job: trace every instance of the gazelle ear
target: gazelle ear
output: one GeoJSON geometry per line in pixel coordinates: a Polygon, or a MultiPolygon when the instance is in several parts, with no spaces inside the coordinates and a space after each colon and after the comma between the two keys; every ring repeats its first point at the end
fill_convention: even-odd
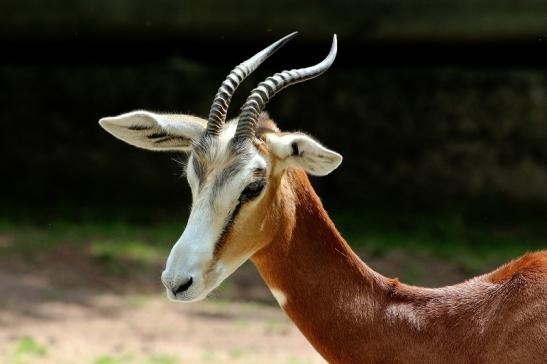
{"type": "Polygon", "coordinates": [[[135,111],[112,117],[106,117],[99,120],[99,123],[104,129],[117,138],[137,147],[157,151],[189,151],[192,145],[192,141],[200,137],[205,130],[206,126],[206,121],[200,118],[188,115],[168,114],[158,114],[146,111],[135,111]]]}
{"type": "Polygon", "coordinates": [[[342,161],[342,156],[335,152],[326,148],[308,135],[301,133],[267,133],[265,139],[273,154],[279,158],[281,168],[285,168],[289,166],[294,166],[302,168],[309,174],[319,176],[323,176],[330,173],[339,166],[342,161]]]}

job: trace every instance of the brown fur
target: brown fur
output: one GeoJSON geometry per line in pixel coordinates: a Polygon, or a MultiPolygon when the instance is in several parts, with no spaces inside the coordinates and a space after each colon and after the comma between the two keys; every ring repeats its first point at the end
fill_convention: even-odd
{"type": "Polygon", "coordinates": [[[537,252],[533,253],[528,253],[521,257],[505,264],[489,275],[490,282],[495,283],[501,283],[513,279],[516,275],[520,274],[528,276],[533,275],[547,275],[547,255],[543,252],[537,252]]]}
{"type": "Polygon", "coordinates": [[[357,257],[335,228],[303,171],[289,169],[284,173],[272,176],[266,196],[253,211],[245,216],[243,224],[250,229],[240,229],[233,237],[240,241],[251,240],[260,250],[253,255],[252,259],[268,286],[284,293],[288,300],[283,308],[316,349],[331,363],[545,363],[547,356],[547,251],[528,254],[503,266],[492,273],[474,278],[457,285],[434,289],[411,286],[382,276],[371,269],[357,257]]]}

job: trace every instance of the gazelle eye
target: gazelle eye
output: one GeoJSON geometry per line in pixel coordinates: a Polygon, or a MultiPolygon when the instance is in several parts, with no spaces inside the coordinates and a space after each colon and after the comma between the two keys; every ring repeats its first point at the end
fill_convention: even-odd
{"type": "Polygon", "coordinates": [[[242,192],[239,198],[240,202],[246,202],[251,200],[259,196],[263,189],[264,189],[266,182],[264,178],[262,178],[252,182],[248,185],[245,188],[242,192]]]}

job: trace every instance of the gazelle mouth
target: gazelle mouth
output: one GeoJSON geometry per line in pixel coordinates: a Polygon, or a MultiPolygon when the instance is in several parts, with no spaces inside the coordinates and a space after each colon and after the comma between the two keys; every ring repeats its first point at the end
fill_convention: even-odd
{"type": "Polygon", "coordinates": [[[168,289],[166,289],[167,296],[170,301],[177,302],[188,303],[200,301],[204,299],[219,285],[222,280],[217,276],[209,276],[209,279],[197,277],[197,278],[192,277],[175,291],[168,289]]]}
{"type": "Polygon", "coordinates": [[[203,294],[203,292],[197,294],[193,293],[189,293],[185,292],[181,293],[173,293],[170,289],[166,289],[168,299],[171,301],[188,303],[198,301],[204,298],[209,293],[203,294]]]}

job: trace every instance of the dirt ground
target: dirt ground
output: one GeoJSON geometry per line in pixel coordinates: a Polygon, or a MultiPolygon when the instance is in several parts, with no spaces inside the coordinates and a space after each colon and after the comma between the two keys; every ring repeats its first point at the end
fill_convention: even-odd
{"type": "Polygon", "coordinates": [[[3,363],[21,362],[34,363],[193,363],[317,363],[323,362],[293,325],[274,307],[236,303],[209,302],[187,305],[171,304],[159,296],[145,296],[131,297],[105,294],[92,297],[87,304],[83,305],[72,302],[50,302],[38,303],[32,312],[2,312],[2,327],[0,331],[1,359],[3,363]],[[29,353],[20,353],[21,341],[31,337],[36,344],[47,349],[43,355],[31,349],[29,353]]]}
{"type": "Polygon", "coordinates": [[[160,285],[138,277],[114,277],[102,273],[94,261],[73,252],[59,251],[28,264],[23,261],[0,260],[0,364],[66,364],[70,363],[113,364],[238,363],[285,363],[290,364],[325,363],[274,302],[251,265],[247,265],[214,297],[202,302],[190,304],[179,304],[168,301],[160,285]],[[243,302],[233,298],[239,295],[244,299],[251,297],[253,301],[243,302]]]}
{"type": "MultiPolygon", "coordinates": [[[[129,262],[116,263],[126,268],[123,274],[109,272],[108,266],[81,252],[65,248],[52,251],[45,255],[31,259],[0,257],[0,364],[158,364],[195,363],[258,363],[307,364],[324,362],[277,305],[252,265],[248,262],[241,268],[206,301],[190,304],[173,303],[168,301],[159,281],[163,261],[144,268],[129,262]]],[[[428,267],[435,271],[435,282],[451,283],[462,279],[458,268],[436,261],[418,259],[411,264],[428,267]]],[[[372,267],[388,275],[394,275],[407,269],[405,255],[394,252],[385,257],[367,261],[372,267]]]]}

